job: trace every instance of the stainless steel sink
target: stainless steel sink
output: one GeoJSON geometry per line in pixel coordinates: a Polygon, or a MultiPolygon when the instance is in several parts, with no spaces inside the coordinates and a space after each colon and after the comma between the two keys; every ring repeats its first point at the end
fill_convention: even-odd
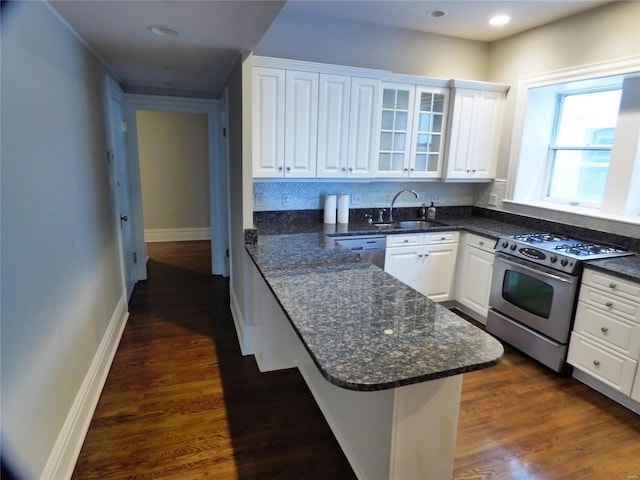
{"type": "Polygon", "coordinates": [[[408,220],[406,221],[400,221],[395,224],[396,228],[413,229],[425,229],[440,225],[439,223],[421,220],[408,220]]]}

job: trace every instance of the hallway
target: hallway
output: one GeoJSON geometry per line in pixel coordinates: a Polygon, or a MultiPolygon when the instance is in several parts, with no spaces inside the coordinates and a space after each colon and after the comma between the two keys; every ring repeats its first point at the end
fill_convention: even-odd
{"type": "Polygon", "coordinates": [[[252,356],[242,357],[229,308],[228,279],[210,275],[210,242],[148,243],[149,280],[136,285],[130,304],[130,317],[77,464],[73,479],[103,478],[108,479],[140,478],[183,479],[205,478],[228,479],[351,479],[355,477],[300,375],[294,370],[260,374],[252,356]]]}

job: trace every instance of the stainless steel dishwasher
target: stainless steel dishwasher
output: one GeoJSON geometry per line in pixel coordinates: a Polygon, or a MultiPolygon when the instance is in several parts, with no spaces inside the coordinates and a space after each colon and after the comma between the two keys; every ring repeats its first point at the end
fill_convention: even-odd
{"type": "Polygon", "coordinates": [[[350,236],[348,237],[338,237],[334,239],[338,244],[353,251],[365,260],[383,269],[385,264],[386,236],[350,236]]]}

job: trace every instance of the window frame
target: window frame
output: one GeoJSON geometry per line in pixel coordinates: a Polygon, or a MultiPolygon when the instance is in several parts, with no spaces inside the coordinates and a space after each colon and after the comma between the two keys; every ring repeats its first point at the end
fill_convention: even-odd
{"type": "Polygon", "coordinates": [[[573,82],[580,82],[602,78],[620,76],[624,79],[621,106],[626,96],[624,86],[629,81],[629,85],[637,85],[640,78],[640,54],[601,62],[522,76],[519,80],[514,101],[514,118],[510,139],[508,168],[504,195],[502,204],[507,211],[528,211],[542,209],[538,214],[545,210],[571,213],[634,223],[640,223],[640,192],[633,188],[640,176],[640,151],[635,140],[634,133],[640,131],[633,123],[629,115],[618,116],[618,123],[624,118],[625,128],[624,140],[616,137],[612,151],[612,156],[629,149],[633,152],[631,163],[612,162],[608,175],[605,197],[601,209],[587,208],[543,201],[541,194],[546,171],[549,146],[549,134],[547,129],[546,144],[541,135],[530,138],[525,134],[532,125],[550,129],[552,118],[545,119],[535,104],[530,102],[530,94],[544,87],[550,88],[562,84],[569,85],[573,82]],[[617,182],[621,182],[623,189],[610,187],[617,182]]]}
{"type": "Polygon", "coordinates": [[[622,91],[622,85],[610,84],[589,88],[568,89],[560,91],[555,94],[556,98],[552,131],[550,136],[550,140],[546,162],[546,170],[541,199],[545,202],[581,207],[597,209],[601,209],[605,193],[603,190],[603,199],[599,202],[593,202],[577,199],[571,200],[551,195],[550,192],[552,184],[554,168],[558,152],[563,151],[596,152],[601,151],[608,152],[609,156],[609,161],[606,166],[607,172],[611,164],[611,151],[614,143],[594,146],[584,145],[565,145],[557,143],[562,115],[564,111],[564,105],[567,97],[602,92],[622,91]]]}

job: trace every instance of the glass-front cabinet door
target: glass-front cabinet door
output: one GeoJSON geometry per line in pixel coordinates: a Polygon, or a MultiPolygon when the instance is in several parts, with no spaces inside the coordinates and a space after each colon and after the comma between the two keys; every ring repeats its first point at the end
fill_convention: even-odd
{"type": "Polygon", "coordinates": [[[444,144],[444,130],[446,123],[446,113],[448,106],[448,89],[407,84],[383,83],[382,95],[379,146],[376,177],[412,178],[436,178],[441,176],[444,144]]]}
{"type": "Polygon", "coordinates": [[[412,131],[414,97],[415,89],[414,85],[391,84],[383,84],[381,114],[380,137],[378,160],[378,166],[376,176],[383,177],[396,177],[405,176],[409,170],[410,138],[412,131]]]}
{"type": "Polygon", "coordinates": [[[445,114],[447,107],[447,91],[425,87],[416,87],[413,130],[409,167],[409,174],[413,177],[429,178],[441,176],[443,159],[444,135],[444,127],[446,123],[445,114]]]}

